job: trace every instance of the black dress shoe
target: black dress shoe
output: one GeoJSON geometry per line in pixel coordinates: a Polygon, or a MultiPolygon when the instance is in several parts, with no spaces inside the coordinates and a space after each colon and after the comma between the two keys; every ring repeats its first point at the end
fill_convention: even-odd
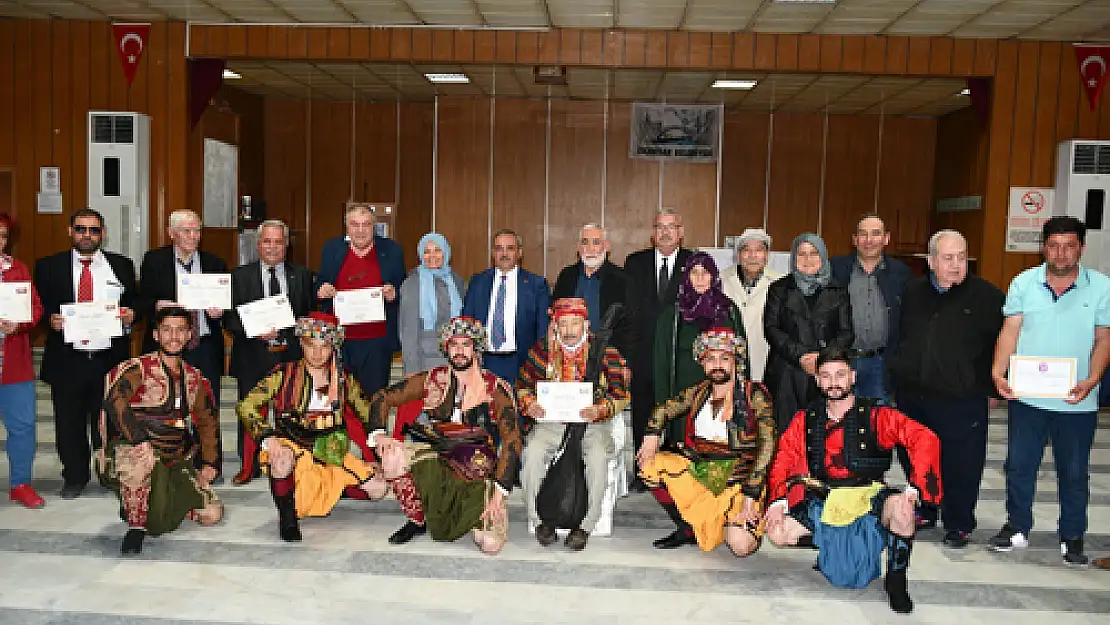
{"type": "Polygon", "coordinates": [[[282,540],[288,542],[301,542],[302,536],[297,519],[294,518],[290,520],[284,519],[279,519],[279,535],[282,540]]]}
{"type": "Polygon", "coordinates": [[[647,492],[650,490],[646,483],[640,477],[636,477],[629,485],[629,491],[636,493],[642,493],[647,492]]]}
{"type": "Polygon", "coordinates": [[[541,523],[541,524],[536,527],[535,534],[537,541],[544,547],[551,545],[557,540],[557,533],[555,528],[541,523]]]}
{"type": "Polygon", "coordinates": [[[121,546],[121,553],[127,555],[140,554],[142,550],[142,546],[145,536],[145,530],[138,528],[132,528],[126,533],[121,546]]]}
{"type": "Polygon", "coordinates": [[[71,500],[79,497],[83,492],[85,488],[84,484],[79,485],[75,484],[65,484],[58,494],[63,499],[71,500]]]}
{"type": "Polygon", "coordinates": [[[576,528],[568,534],[565,540],[565,545],[569,550],[576,551],[580,551],[584,549],[587,543],[589,534],[580,528],[576,528]]]}
{"type": "Polygon", "coordinates": [[[388,542],[395,545],[405,544],[417,536],[424,535],[427,531],[426,525],[420,525],[410,520],[403,526],[389,537],[388,542]]]}
{"type": "Polygon", "coordinates": [[[658,549],[673,549],[688,545],[696,544],[696,540],[694,536],[681,529],[676,529],[673,533],[663,538],[653,541],[653,546],[658,549]]]}

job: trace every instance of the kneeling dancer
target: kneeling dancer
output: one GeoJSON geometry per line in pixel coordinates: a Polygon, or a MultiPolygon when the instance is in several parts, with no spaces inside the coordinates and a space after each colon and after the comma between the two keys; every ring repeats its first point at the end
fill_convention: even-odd
{"type": "Polygon", "coordinates": [[[770,478],[771,503],[765,517],[767,537],[778,546],[810,546],[819,549],[818,568],[836,586],[862,588],[881,575],[882,549],[887,549],[886,590],[891,608],[898,613],[910,613],[914,606],[907,589],[907,573],[915,527],[915,507],[923,500],[938,505],[942,496],[939,462],[939,441],[933,432],[896,410],[852,395],[855,376],[846,353],[838,348],[824,348],[817,358],[817,383],[824,399],[797,413],[780,439],[770,478]],[[891,449],[897,445],[905,446],[913,463],[912,485],[901,490],[885,485],[882,480],[891,463],[891,449]]]}
{"type": "Polygon", "coordinates": [[[646,429],[646,435],[638,457],[644,482],[678,527],[674,533],[653,543],[656,548],[669,549],[696,543],[704,551],[711,551],[724,541],[737,557],[747,556],[758,549],[763,530],[761,520],[767,473],[775,448],[775,428],[770,397],[764,386],[744,379],[736,364],[744,362],[746,344],[729,328],[714,328],[699,334],[693,345],[693,355],[705,370],[707,379],[683,391],[680,395],[655,407],[646,429]],[[667,450],[659,452],[661,434],[667,450]]]}
{"type": "Polygon", "coordinates": [[[450,364],[414,374],[376,394],[371,400],[370,421],[374,429],[369,439],[381,459],[383,477],[389,483],[409,521],[388,539],[392,544],[402,544],[429,531],[435,541],[452,541],[471,531],[475,542],[484,554],[497,554],[508,538],[507,496],[516,481],[522,448],[518,414],[510,385],[479,365],[479,354],[488,341],[480,321],[462,315],[441,326],[438,345],[450,364]],[[389,410],[414,401],[422,401],[422,415],[406,428],[407,440],[403,443],[385,433],[384,429],[389,410]]]}
{"type": "Polygon", "coordinates": [[[315,312],[297,321],[295,331],[303,351],[303,359],[279,364],[237,404],[236,410],[246,432],[256,441],[260,441],[259,461],[263,471],[269,475],[271,492],[279,515],[279,536],[286,541],[302,540],[298,519],[329,514],[342,496],[358,499],[378,499],[385,495],[385,482],[372,479],[377,472],[370,449],[363,448],[362,460],[350,452],[350,443],[364,445],[369,403],[355,377],[346,372],[339,358],[339,349],[343,341],[343,330],[333,315],[315,312]],[[270,410],[274,412],[272,421],[267,417],[270,410]]]}
{"type": "Polygon", "coordinates": [[[205,525],[215,524],[222,518],[223,508],[211,486],[216,474],[218,419],[209,383],[198,370],[182,361],[181,354],[194,332],[191,314],[178,306],[160,309],[152,321],[158,351],[125,361],[108,372],[105,397],[99,425],[104,447],[97,452],[98,477],[102,485],[117,493],[121,506],[121,515],[129,526],[121,547],[122,554],[140,554],[145,535],[157,536],[175,530],[186,517],[205,525]],[[194,468],[194,457],[199,453],[203,464],[199,471],[194,468]]]}

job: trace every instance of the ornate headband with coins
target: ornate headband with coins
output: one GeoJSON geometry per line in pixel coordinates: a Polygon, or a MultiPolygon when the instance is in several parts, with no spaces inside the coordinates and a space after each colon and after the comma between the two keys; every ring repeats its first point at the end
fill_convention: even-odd
{"type": "Polygon", "coordinates": [[[695,340],[692,349],[693,355],[696,361],[700,362],[709,351],[716,350],[727,351],[735,354],[738,359],[743,359],[746,354],[746,342],[730,328],[724,327],[715,327],[702,332],[695,340]]]}
{"type": "Polygon", "coordinates": [[[439,333],[439,346],[442,353],[446,354],[448,342],[453,338],[460,337],[471,339],[477,352],[484,351],[487,341],[486,332],[480,321],[472,317],[459,315],[453,318],[441,327],[439,333]]]}
{"type": "Polygon", "coordinates": [[[565,297],[555,300],[552,306],[552,318],[556,319],[563,316],[573,315],[588,318],[588,310],[586,300],[582,298],[574,297],[565,297]]]}
{"type": "Polygon", "coordinates": [[[320,339],[331,343],[335,348],[339,348],[344,340],[344,328],[340,326],[338,318],[330,314],[319,312],[313,312],[309,316],[298,319],[295,328],[295,336],[302,338],[320,339]]]}

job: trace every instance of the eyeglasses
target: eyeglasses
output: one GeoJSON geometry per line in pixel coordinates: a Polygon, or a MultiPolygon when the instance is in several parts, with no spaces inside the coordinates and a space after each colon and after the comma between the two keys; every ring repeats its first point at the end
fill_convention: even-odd
{"type": "Polygon", "coordinates": [[[102,227],[98,226],[84,226],[78,225],[73,227],[74,231],[79,234],[88,234],[99,235],[102,231],[102,227]]]}

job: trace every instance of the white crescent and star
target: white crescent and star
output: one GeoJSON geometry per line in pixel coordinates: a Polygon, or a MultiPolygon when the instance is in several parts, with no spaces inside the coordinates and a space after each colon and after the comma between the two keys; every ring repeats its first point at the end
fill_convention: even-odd
{"type": "Polygon", "coordinates": [[[1088,56],[1081,64],[1079,69],[1081,77],[1086,77],[1087,73],[1087,68],[1089,64],[1097,64],[1100,69],[1096,77],[1088,79],[1088,84],[1092,87],[1097,86],[1099,80],[1107,71],[1107,64],[1105,59],[1101,56],[1088,56]]]}
{"type": "MultiPolygon", "coordinates": [[[[127,55],[128,63],[136,63],[138,56],[142,53],[143,47],[143,40],[137,33],[128,33],[121,38],[119,45],[121,52],[127,55]],[[134,53],[128,53],[126,49],[126,45],[128,41],[135,41],[138,45],[138,50],[134,53]]],[[[1103,64],[1104,70],[1105,68],[1105,64],[1103,64]]]]}

